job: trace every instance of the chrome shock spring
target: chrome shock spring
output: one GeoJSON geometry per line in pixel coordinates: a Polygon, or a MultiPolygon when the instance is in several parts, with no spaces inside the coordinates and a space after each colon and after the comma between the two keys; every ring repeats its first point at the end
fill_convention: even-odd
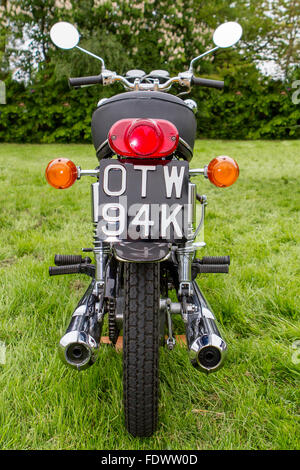
{"type": "Polygon", "coordinates": [[[92,196],[92,210],[93,232],[93,243],[94,247],[93,250],[95,261],[95,292],[97,296],[104,287],[105,281],[105,273],[108,256],[110,252],[110,245],[102,241],[99,237],[97,233],[98,224],[99,196],[99,182],[91,184],[92,196]]]}

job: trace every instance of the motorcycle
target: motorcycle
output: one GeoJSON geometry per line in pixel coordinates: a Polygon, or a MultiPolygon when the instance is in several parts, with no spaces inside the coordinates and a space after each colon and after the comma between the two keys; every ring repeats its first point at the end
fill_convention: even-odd
{"type": "Polygon", "coordinates": [[[98,84],[105,86],[121,82],[126,91],[110,98],[100,100],[92,116],[92,136],[99,164],[95,169],[85,170],[65,158],[55,158],[46,167],[46,179],[54,188],[65,189],[84,176],[95,177],[95,182],[91,184],[92,218],[94,233],[92,248],[83,248],[83,252],[93,252],[94,264],[89,256],[73,255],[55,255],[55,266],[49,268],[49,275],[83,273],[91,277],[90,285],[75,309],[68,327],[59,344],[60,357],[64,363],[80,372],[93,364],[99,355],[103,320],[107,314],[110,343],[115,346],[122,329],[123,333],[123,392],[126,429],[134,436],[149,436],[156,430],[158,421],[159,349],[164,345],[171,351],[175,346],[171,315],[180,314],[185,325],[187,347],[191,364],[204,373],[216,372],[224,363],[227,346],[219,331],[214,314],[196,282],[197,275],[203,273],[229,273],[230,256],[213,256],[195,257],[206,243],[196,240],[204,224],[206,196],[198,194],[193,177],[201,175],[218,187],[228,187],[238,179],[239,167],[235,160],[226,156],[215,157],[205,168],[189,169],[196,133],[196,102],[167,93],[175,83],[189,91],[193,85],[222,89],[225,82],[195,77],[193,73],[194,63],[208,54],[233,45],[241,38],[242,28],[238,23],[230,22],[219,26],[213,36],[214,48],[194,58],[190,63],[189,70],[171,78],[166,70],[155,70],[147,74],[141,70],[129,70],[124,77],[106,69],[103,59],[78,46],[80,35],[71,23],[59,22],[52,26],[50,36],[56,46],[67,50],[75,47],[101,61],[100,75],[68,79],[70,86],[76,88],[98,84]],[[196,220],[196,201],[200,204],[200,220],[196,220]],[[170,299],[171,290],[176,291],[176,302],[170,299]]]}

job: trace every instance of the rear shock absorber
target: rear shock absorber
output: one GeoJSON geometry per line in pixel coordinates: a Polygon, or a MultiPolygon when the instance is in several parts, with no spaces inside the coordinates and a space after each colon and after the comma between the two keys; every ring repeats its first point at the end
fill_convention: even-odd
{"type": "Polygon", "coordinates": [[[95,281],[96,279],[95,288],[95,294],[98,295],[101,289],[103,290],[105,282],[105,272],[107,260],[110,252],[110,245],[104,242],[98,237],[97,232],[98,223],[99,215],[99,182],[91,184],[92,198],[92,210],[93,232],[93,242],[94,246],[93,251],[95,259],[95,281]]]}
{"type": "Polygon", "coordinates": [[[195,248],[192,242],[188,242],[181,247],[177,249],[178,269],[179,287],[179,295],[183,295],[185,291],[189,297],[193,294],[192,279],[192,264],[195,254],[195,248]]]}

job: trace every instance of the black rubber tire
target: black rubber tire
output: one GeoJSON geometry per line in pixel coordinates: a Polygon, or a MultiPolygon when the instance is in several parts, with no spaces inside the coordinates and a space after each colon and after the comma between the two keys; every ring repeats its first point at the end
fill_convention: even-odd
{"type": "Polygon", "coordinates": [[[159,302],[160,296],[159,267],[158,263],[125,263],[125,303],[123,329],[123,388],[125,419],[126,428],[133,436],[148,437],[156,430],[158,418],[159,355],[160,328],[159,315],[159,302]]]}

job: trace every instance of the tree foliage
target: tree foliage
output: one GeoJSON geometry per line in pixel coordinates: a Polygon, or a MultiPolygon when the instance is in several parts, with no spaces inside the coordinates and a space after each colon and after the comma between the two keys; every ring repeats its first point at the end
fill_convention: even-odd
{"type": "MultiPolygon", "coordinates": [[[[149,72],[154,68],[167,68],[172,73],[187,67],[191,59],[203,52],[212,45],[212,33],[216,26],[224,21],[237,20],[243,25],[244,32],[241,44],[243,54],[238,54],[232,49],[203,61],[202,68],[205,73],[212,73],[214,64],[220,69],[227,62],[246,62],[274,60],[287,76],[291,67],[299,61],[299,29],[300,5],[298,0],[239,0],[233,3],[226,0],[176,0],[80,0],[16,0],[12,2],[0,0],[2,5],[2,19],[0,23],[0,52],[5,50],[23,75],[33,79],[37,64],[56,60],[62,54],[49,43],[49,32],[51,25],[60,19],[75,23],[81,34],[81,45],[91,47],[93,51],[107,57],[107,67],[112,69],[115,64],[121,66],[120,72],[127,67],[133,66],[149,72]]],[[[76,63],[80,71],[81,65],[79,60],[74,60],[74,53],[71,60],[74,73],[76,63]]],[[[72,56],[65,54],[65,63],[72,56]]],[[[200,63],[196,70],[200,71],[200,63]]]]}
{"type": "Polygon", "coordinates": [[[272,16],[273,20],[276,25],[276,33],[273,38],[272,51],[274,55],[274,59],[280,66],[285,76],[288,77],[292,72],[295,65],[299,65],[300,59],[300,4],[299,0],[273,0],[272,16]]]}
{"type": "Polygon", "coordinates": [[[6,54],[7,32],[7,20],[8,4],[7,0],[0,0],[0,80],[7,76],[9,64],[8,63],[8,58],[6,54]]]}
{"type": "MultiPolygon", "coordinates": [[[[199,108],[197,116],[199,137],[231,139],[275,139],[300,138],[300,107],[292,103],[292,95],[296,90],[281,83],[282,82],[260,77],[254,65],[241,65],[240,68],[232,67],[225,78],[226,86],[224,92],[194,87],[190,97],[197,101],[199,108]]],[[[29,86],[7,79],[7,105],[0,108],[0,141],[31,142],[91,142],[90,120],[98,100],[103,97],[108,97],[122,91],[118,86],[105,88],[89,87],[79,90],[70,90],[63,79],[57,80],[51,70],[40,70],[34,85],[29,86]]]]}
{"type": "Polygon", "coordinates": [[[81,35],[80,45],[104,58],[106,67],[121,74],[132,68],[139,68],[149,72],[154,69],[166,69],[172,74],[187,70],[191,59],[212,47],[212,34],[217,25],[225,21],[238,21],[243,25],[244,35],[238,47],[222,50],[196,64],[195,74],[215,78],[225,78],[228,87],[224,93],[193,88],[192,95],[200,104],[198,118],[199,134],[208,137],[239,138],[256,138],[299,137],[300,122],[299,107],[292,103],[291,96],[294,91],[291,87],[293,80],[299,77],[299,28],[300,6],[298,0],[239,0],[232,2],[225,0],[143,0],[16,0],[12,1],[0,0],[0,79],[8,76],[9,68],[18,69],[18,78],[26,78],[27,86],[7,78],[8,105],[0,108],[0,140],[33,141],[42,142],[90,140],[90,116],[99,98],[123,91],[118,85],[103,89],[96,87],[78,92],[68,90],[66,76],[93,75],[99,73],[99,62],[75,49],[71,51],[60,51],[50,41],[49,32],[52,24],[60,20],[69,21],[76,25],[81,35]],[[273,61],[280,67],[285,83],[262,76],[255,65],[273,61]]]}

